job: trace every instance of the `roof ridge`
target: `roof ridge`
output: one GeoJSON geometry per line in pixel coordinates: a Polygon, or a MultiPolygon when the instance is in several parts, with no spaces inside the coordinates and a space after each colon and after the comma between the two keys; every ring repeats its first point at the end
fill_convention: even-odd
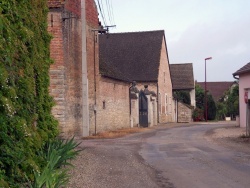
{"type": "Polygon", "coordinates": [[[183,65],[192,64],[194,63],[172,63],[169,65],[183,65]]]}
{"type": "MultiPolygon", "coordinates": [[[[206,81],[206,83],[230,83],[235,82],[233,81],[206,81]]],[[[202,82],[196,82],[199,83],[205,83],[204,81],[202,82]]]]}
{"type": "Polygon", "coordinates": [[[124,32],[108,33],[109,34],[113,34],[111,35],[116,34],[130,34],[134,33],[134,34],[138,33],[142,34],[140,33],[149,33],[160,32],[164,32],[165,34],[165,30],[152,30],[150,31],[138,31],[124,32]]]}

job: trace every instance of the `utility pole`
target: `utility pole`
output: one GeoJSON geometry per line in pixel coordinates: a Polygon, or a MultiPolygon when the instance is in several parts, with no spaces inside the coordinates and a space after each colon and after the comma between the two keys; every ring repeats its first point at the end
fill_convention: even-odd
{"type": "Polygon", "coordinates": [[[91,30],[93,33],[93,42],[94,60],[93,65],[94,63],[94,117],[95,133],[96,136],[97,132],[97,97],[96,92],[97,94],[96,73],[96,44],[98,40],[96,35],[96,31],[98,33],[105,33],[109,31],[109,27],[115,27],[113,26],[106,26],[107,29],[104,29],[103,26],[101,26],[97,29],[93,29],[91,30]]]}
{"type": "Polygon", "coordinates": [[[208,115],[208,111],[207,96],[207,87],[206,74],[207,70],[206,72],[206,62],[207,60],[211,60],[213,58],[211,57],[207,57],[209,58],[205,58],[205,119],[207,123],[208,115]]]}
{"type": "Polygon", "coordinates": [[[85,0],[81,0],[81,22],[82,26],[81,29],[82,35],[82,136],[89,136],[89,103],[88,98],[89,100],[88,93],[88,87],[87,68],[87,60],[86,41],[86,21],[85,4],[85,0]]]}

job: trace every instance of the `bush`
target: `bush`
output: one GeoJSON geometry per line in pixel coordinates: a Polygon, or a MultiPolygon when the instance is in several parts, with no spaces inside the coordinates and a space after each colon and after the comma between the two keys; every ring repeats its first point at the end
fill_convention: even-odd
{"type": "Polygon", "coordinates": [[[215,102],[211,94],[208,94],[207,97],[208,114],[206,115],[208,115],[207,119],[210,120],[214,120],[216,117],[216,112],[217,110],[215,102]]]}
{"type": "Polygon", "coordinates": [[[192,118],[193,116],[193,121],[203,121],[204,119],[204,113],[202,109],[196,108],[195,108],[193,112],[192,118]]]}
{"type": "Polygon", "coordinates": [[[50,58],[50,52],[49,48],[51,36],[47,33],[47,1],[41,0],[32,1],[20,0],[1,0],[0,3],[0,170],[0,187],[20,187],[20,185],[29,179],[34,179],[34,170],[41,170],[43,159],[36,154],[47,143],[58,135],[58,123],[51,114],[51,109],[53,105],[53,100],[49,93],[49,68],[52,62],[50,58]]]}
{"type": "Polygon", "coordinates": [[[179,90],[181,91],[176,91],[175,90],[174,95],[177,100],[189,105],[191,105],[191,100],[189,91],[185,91],[179,90]]]}

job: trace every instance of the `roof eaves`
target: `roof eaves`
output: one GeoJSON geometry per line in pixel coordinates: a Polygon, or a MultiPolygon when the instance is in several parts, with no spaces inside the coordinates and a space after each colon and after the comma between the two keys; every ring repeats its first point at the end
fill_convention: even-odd
{"type": "Polygon", "coordinates": [[[248,63],[244,66],[238,70],[234,73],[231,75],[235,76],[246,73],[250,72],[250,62],[248,63]]]}
{"type": "Polygon", "coordinates": [[[241,70],[243,71],[238,71],[234,73],[233,72],[233,76],[235,76],[246,73],[250,72],[250,70],[241,70]]]}
{"type": "Polygon", "coordinates": [[[124,82],[129,83],[133,82],[129,80],[125,80],[118,78],[114,77],[103,74],[101,74],[101,76],[111,79],[124,82]]]}

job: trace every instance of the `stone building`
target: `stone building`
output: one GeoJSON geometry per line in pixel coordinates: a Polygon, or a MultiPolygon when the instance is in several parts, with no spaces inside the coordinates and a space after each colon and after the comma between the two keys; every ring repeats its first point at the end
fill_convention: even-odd
{"type": "Polygon", "coordinates": [[[175,101],[176,106],[175,110],[176,116],[176,122],[191,122],[192,120],[192,112],[196,105],[195,96],[195,85],[193,71],[193,67],[192,63],[185,63],[181,64],[170,64],[171,75],[173,86],[173,92],[184,91],[185,91],[189,92],[190,98],[190,105],[185,104],[180,101],[175,101]]]}
{"type": "Polygon", "coordinates": [[[50,68],[50,92],[54,99],[56,104],[54,107],[52,112],[59,122],[61,134],[67,136],[74,135],[85,136],[89,135],[90,125],[94,125],[95,121],[94,111],[95,107],[95,95],[99,88],[98,82],[97,84],[94,78],[98,73],[99,68],[98,61],[98,48],[95,39],[96,32],[99,28],[98,12],[94,0],[48,0],[49,13],[48,16],[48,30],[53,36],[50,47],[51,57],[54,61],[50,68]],[[83,4],[80,2],[86,2],[83,4]]]}
{"type": "Polygon", "coordinates": [[[147,99],[148,103],[148,113],[147,120],[148,126],[156,125],[159,122],[170,122],[174,120],[174,107],[172,93],[172,86],[170,74],[167,49],[164,31],[158,31],[140,32],[124,34],[98,34],[101,29],[99,22],[97,8],[94,0],[48,0],[49,13],[48,16],[48,30],[53,36],[50,47],[51,57],[54,61],[50,68],[50,92],[56,102],[52,112],[59,122],[61,134],[66,137],[74,135],[81,136],[86,136],[109,130],[113,130],[121,128],[126,128],[139,125],[140,116],[139,111],[140,107],[139,102],[140,97],[143,93],[147,99]],[[131,82],[137,81],[136,87],[131,82]],[[139,92],[135,87],[144,92],[139,92]],[[143,87],[148,84],[148,88],[143,87]]]}
{"type": "Polygon", "coordinates": [[[96,4],[94,0],[48,0],[49,13],[48,16],[48,30],[53,36],[50,47],[51,57],[54,62],[50,68],[50,94],[54,97],[55,103],[52,113],[58,119],[61,135],[66,136],[70,136],[74,135],[81,136],[86,136],[109,130],[130,127],[130,105],[129,101],[130,97],[129,93],[130,81],[122,77],[120,73],[112,67],[105,67],[99,68],[99,31],[103,30],[100,26],[96,4]],[[100,72],[111,72],[113,76],[101,76],[100,72]],[[80,2],[86,2],[83,4],[80,2]]]}
{"type": "MultiPolygon", "coordinates": [[[[123,81],[125,80],[136,81],[136,85],[139,90],[144,90],[144,85],[148,85],[148,90],[151,91],[149,101],[153,101],[149,103],[149,104],[154,112],[150,113],[149,116],[150,124],[157,124],[157,122],[162,123],[174,121],[174,107],[172,93],[172,83],[170,75],[169,62],[166,41],[164,31],[160,29],[160,31],[131,32],[129,33],[114,33],[100,36],[99,44],[100,68],[102,77],[116,78],[123,81]],[[110,71],[110,67],[114,72],[110,71]]],[[[137,124],[138,120],[134,117],[133,125],[137,124]]],[[[135,101],[132,101],[133,106],[137,105],[135,101]]]]}

